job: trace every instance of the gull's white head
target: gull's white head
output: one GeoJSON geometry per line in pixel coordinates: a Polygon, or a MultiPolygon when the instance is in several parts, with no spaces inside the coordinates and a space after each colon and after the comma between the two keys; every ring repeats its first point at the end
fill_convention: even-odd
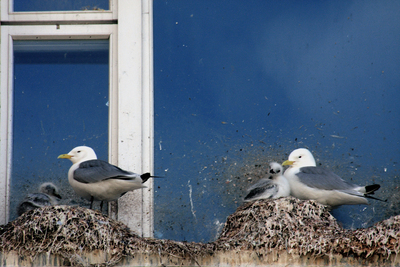
{"type": "Polygon", "coordinates": [[[57,157],[60,158],[64,158],[69,159],[71,160],[73,164],[78,163],[85,161],[97,159],[97,157],[93,149],[89,147],[85,146],[78,146],[73,149],[67,154],[63,154],[57,157]]]}
{"type": "Polygon", "coordinates": [[[302,167],[311,166],[315,167],[316,165],[315,159],[309,150],[304,148],[293,150],[289,156],[288,160],[282,163],[283,166],[288,165],[301,168],[302,167]]]}
{"type": "Polygon", "coordinates": [[[271,178],[272,178],[282,175],[283,169],[282,165],[276,162],[271,162],[269,165],[269,174],[271,174],[271,178]]]}

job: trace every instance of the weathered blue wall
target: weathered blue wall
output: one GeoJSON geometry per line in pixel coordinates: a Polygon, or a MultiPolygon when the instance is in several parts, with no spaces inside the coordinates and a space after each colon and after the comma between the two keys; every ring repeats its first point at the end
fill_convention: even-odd
{"type": "Polygon", "coordinates": [[[346,180],[363,185],[377,182],[383,186],[375,196],[389,199],[388,203],[372,201],[370,206],[344,206],[332,212],[346,228],[365,227],[399,212],[399,152],[400,108],[398,104],[400,97],[400,2],[396,1],[219,1],[158,1],[154,2],[155,118],[155,166],[157,175],[165,175],[167,179],[157,179],[155,183],[155,236],[179,240],[208,241],[213,239],[222,223],[240,204],[246,188],[261,176],[270,160],[283,161],[294,148],[309,147],[319,164],[332,169],[346,180]]]}

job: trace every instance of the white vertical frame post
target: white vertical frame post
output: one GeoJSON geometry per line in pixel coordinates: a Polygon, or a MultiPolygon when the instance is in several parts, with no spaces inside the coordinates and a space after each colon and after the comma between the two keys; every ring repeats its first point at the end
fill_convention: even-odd
{"type": "MultiPolygon", "coordinates": [[[[143,59],[142,60],[143,70],[142,74],[143,94],[143,119],[144,123],[142,124],[143,146],[142,156],[143,160],[142,165],[144,170],[149,171],[154,175],[154,81],[153,58],[153,0],[143,0],[142,30],[143,42],[142,55],[143,59]]],[[[143,232],[146,237],[153,237],[154,229],[154,180],[152,179],[148,183],[148,188],[143,195],[143,200],[144,204],[143,213],[145,217],[143,228],[143,232]]]]}
{"type": "MultiPolygon", "coordinates": [[[[153,106],[152,31],[152,0],[119,0],[118,5],[118,111],[118,165],[124,169],[130,170],[139,173],[148,172],[153,173],[153,106]]],[[[141,236],[149,237],[153,236],[153,181],[151,179],[144,184],[147,188],[129,192],[118,200],[118,219],[124,223],[141,236]]]]}
{"type": "Polygon", "coordinates": [[[8,149],[11,145],[10,133],[11,131],[12,114],[11,110],[12,92],[7,89],[12,80],[8,77],[12,77],[12,73],[9,76],[9,70],[12,72],[12,55],[7,47],[12,46],[12,40],[8,33],[8,29],[1,29],[1,36],[1,78],[0,83],[1,87],[0,94],[0,125],[1,129],[0,138],[0,224],[6,224],[9,212],[9,174],[11,162],[11,151],[8,149]]]}

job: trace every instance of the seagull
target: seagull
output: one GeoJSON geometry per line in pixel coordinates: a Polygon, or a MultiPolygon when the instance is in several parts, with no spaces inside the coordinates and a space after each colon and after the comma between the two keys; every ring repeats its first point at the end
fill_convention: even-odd
{"type": "Polygon", "coordinates": [[[18,206],[17,209],[18,216],[20,216],[27,211],[42,207],[47,206],[57,205],[59,200],[61,199],[58,188],[53,184],[48,182],[41,184],[39,189],[39,193],[34,193],[28,194],[18,206]]]}
{"type": "Polygon", "coordinates": [[[279,163],[275,162],[271,162],[269,165],[269,178],[264,178],[259,181],[248,188],[248,193],[244,200],[246,202],[248,202],[260,199],[276,199],[281,197],[285,197],[290,195],[290,188],[289,183],[286,178],[282,175],[283,171],[283,167],[279,163]]]}
{"type": "Polygon", "coordinates": [[[316,167],[316,163],[314,158],[310,151],[304,148],[293,150],[290,154],[288,160],[282,163],[283,166],[291,166],[285,171],[284,175],[289,182],[291,190],[291,195],[297,198],[305,200],[315,200],[321,204],[333,207],[344,205],[368,204],[367,198],[377,199],[370,195],[380,188],[380,185],[376,184],[364,186],[361,186],[349,183],[328,169],[321,167],[316,167]]]}
{"type": "Polygon", "coordinates": [[[90,209],[92,209],[93,201],[101,201],[100,209],[102,211],[103,201],[112,201],[117,199],[129,191],[147,187],[143,185],[149,178],[157,176],[151,176],[150,173],[139,174],[127,171],[101,160],[98,160],[96,154],[92,148],[85,146],[78,146],[73,149],[67,154],[58,155],[58,158],[71,160],[73,164],[70,168],[68,174],[68,181],[76,193],[78,195],[90,201],[90,209]]]}

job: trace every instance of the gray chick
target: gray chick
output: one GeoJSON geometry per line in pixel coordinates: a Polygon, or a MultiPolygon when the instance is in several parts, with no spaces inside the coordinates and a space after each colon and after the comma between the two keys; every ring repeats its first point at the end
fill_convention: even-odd
{"type": "Polygon", "coordinates": [[[18,206],[17,209],[18,216],[19,216],[26,212],[30,210],[47,206],[57,205],[61,198],[58,188],[52,183],[48,182],[42,184],[39,189],[39,193],[34,193],[28,194],[18,206]]]}

